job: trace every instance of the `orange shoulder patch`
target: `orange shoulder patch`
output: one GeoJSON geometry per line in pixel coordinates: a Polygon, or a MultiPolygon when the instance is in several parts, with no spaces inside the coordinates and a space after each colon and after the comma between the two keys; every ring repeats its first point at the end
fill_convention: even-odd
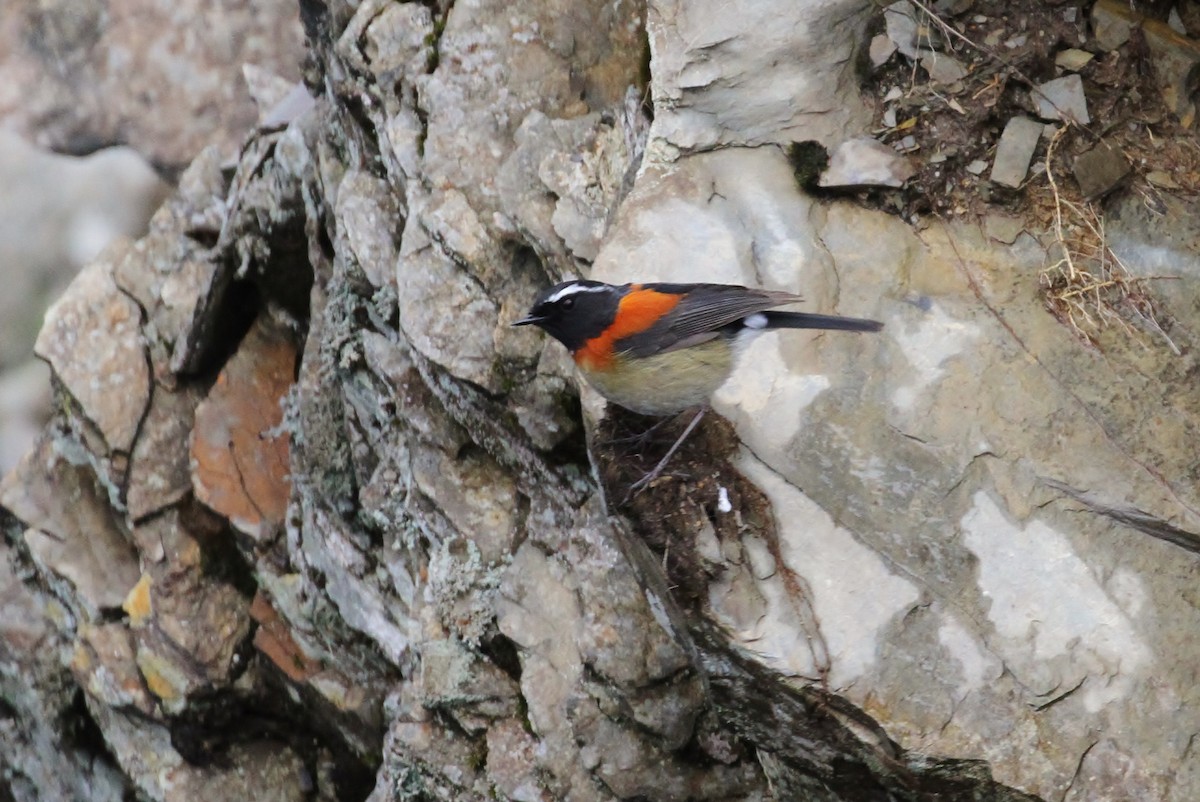
{"type": "Polygon", "coordinates": [[[589,340],[574,353],[575,362],[588,369],[604,369],[610,365],[614,357],[613,346],[618,340],[647,330],[679,303],[681,296],[642,288],[642,285],[634,285],[630,292],[620,301],[614,322],[600,335],[589,340]]]}

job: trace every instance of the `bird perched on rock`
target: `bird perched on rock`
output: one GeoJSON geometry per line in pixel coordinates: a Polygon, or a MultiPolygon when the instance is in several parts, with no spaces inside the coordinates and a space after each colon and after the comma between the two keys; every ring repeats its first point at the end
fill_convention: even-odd
{"type": "Polygon", "coordinates": [[[710,396],[728,379],[745,347],[755,336],[772,329],[799,328],[868,332],[880,331],[882,324],[874,320],[776,310],[802,300],[791,293],[720,284],[685,284],[657,283],[614,285],[584,279],[557,284],[537,298],[528,315],[511,325],[536,325],[560,341],[571,353],[578,368],[590,384],[608,400],[638,413],[662,416],[700,405],[701,409],[657,467],[635,486],[643,486],[656,476],[701,419],[710,396]]]}

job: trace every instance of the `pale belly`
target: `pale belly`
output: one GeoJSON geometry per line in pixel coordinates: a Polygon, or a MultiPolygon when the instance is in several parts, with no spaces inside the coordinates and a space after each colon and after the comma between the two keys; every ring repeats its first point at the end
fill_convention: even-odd
{"type": "Polygon", "coordinates": [[[665,415],[708,402],[711,394],[723,384],[733,370],[734,350],[728,341],[716,340],[701,345],[636,360],[616,358],[613,371],[595,372],[580,364],[580,370],[591,385],[609,400],[621,406],[646,415],[665,415]]]}

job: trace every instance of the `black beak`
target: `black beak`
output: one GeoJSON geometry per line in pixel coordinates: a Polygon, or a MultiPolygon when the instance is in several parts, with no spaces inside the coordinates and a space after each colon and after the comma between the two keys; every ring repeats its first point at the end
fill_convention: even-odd
{"type": "Polygon", "coordinates": [[[540,323],[544,318],[534,315],[530,315],[509,324],[514,327],[540,323]]]}

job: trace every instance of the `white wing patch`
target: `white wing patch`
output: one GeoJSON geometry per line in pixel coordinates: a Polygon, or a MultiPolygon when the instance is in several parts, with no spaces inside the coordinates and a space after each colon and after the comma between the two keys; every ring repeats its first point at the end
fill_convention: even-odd
{"type": "Polygon", "coordinates": [[[594,286],[579,284],[569,284],[552,295],[545,299],[544,303],[551,304],[559,301],[566,297],[582,293],[593,292],[608,292],[613,288],[608,285],[602,284],[594,286]]]}
{"type": "Polygon", "coordinates": [[[768,320],[765,314],[759,313],[754,313],[744,318],[742,322],[748,328],[759,330],[765,329],[768,324],[768,320]]]}

